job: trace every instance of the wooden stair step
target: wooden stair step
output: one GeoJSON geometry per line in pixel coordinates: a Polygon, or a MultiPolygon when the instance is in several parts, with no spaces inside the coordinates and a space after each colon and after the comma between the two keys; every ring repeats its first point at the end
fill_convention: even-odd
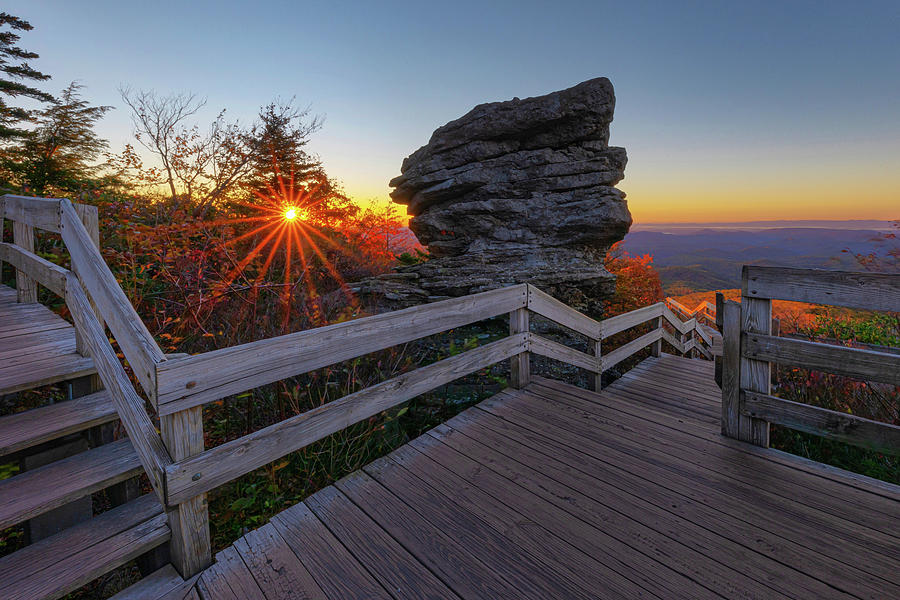
{"type": "Polygon", "coordinates": [[[171,564],[169,564],[153,573],[109,599],[110,600],[183,600],[200,575],[198,574],[186,580],[183,579],[171,564]]]}
{"type": "Polygon", "coordinates": [[[164,512],[155,495],[148,494],[22,549],[10,555],[0,558],[0,600],[49,600],[59,598],[160,545],[168,541],[171,535],[164,512]]]}
{"type": "Polygon", "coordinates": [[[74,433],[116,420],[118,417],[108,392],[106,390],[71,400],[25,411],[0,418],[0,457],[74,433]]]}
{"type": "Polygon", "coordinates": [[[0,505],[0,530],[48,511],[81,497],[140,474],[143,470],[137,455],[129,439],[123,439],[89,450],[23,473],[0,482],[0,497],[3,501],[0,505]]]}

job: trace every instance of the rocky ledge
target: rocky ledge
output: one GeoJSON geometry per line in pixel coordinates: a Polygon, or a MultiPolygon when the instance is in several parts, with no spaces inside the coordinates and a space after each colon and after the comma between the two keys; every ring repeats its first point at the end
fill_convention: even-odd
{"type": "Polygon", "coordinates": [[[464,116],[437,129],[427,144],[402,161],[401,174],[390,182],[393,201],[407,206],[411,229],[430,252],[431,260],[350,285],[365,301],[387,308],[398,308],[524,282],[533,283],[557,297],[589,313],[599,315],[604,298],[613,292],[614,278],[602,265],[608,248],[627,233],[631,220],[624,193],[614,187],[624,176],[626,149],[607,145],[616,97],[607,78],[597,78],[545,96],[479,105],[464,116]]]}

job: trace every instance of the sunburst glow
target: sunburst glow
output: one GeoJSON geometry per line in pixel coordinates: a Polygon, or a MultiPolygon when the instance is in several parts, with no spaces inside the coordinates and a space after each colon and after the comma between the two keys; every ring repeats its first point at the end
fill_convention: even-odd
{"type": "Polygon", "coordinates": [[[320,298],[310,268],[321,269],[334,280],[349,298],[351,297],[342,278],[320,245],[343,254],[347,251],[323,231],[315,216],[318,205],[326,199],[317,196],[317,188],[295,187],[293,177],[285,181],[278,175],[276,187],[268,186],[265,192],[256,192],[256,203],[238,203],[251,212],[247,217],[221,220],[217,224],[256,223],[249,230],[231,239],[226,245],[232,245],[249,238],[257,240],[254,246],[236,262],[226,278],[226,288],[240,278],[251,287],[253,299],[279,252],[283,252],[284,277],[279,296],[284,311],[283,322],[286,327],[295,302],[295,292],[298,284],[304,289],[302,309],[314,323],[321,318],[320,298]],[[293,270],[299,261],[300,276],[295,280],[293,270]],[[310,262],[314,256],[320,264],[314,265],[310,262]],[[254,267],[254,260],[261,260],[262,264],[254,267]],[[255,271],[255,277],[250,274],[255,271]]]}

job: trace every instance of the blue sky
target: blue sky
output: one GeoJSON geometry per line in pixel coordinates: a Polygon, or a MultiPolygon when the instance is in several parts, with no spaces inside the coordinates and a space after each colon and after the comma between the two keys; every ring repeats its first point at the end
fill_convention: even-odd
{"type": "Polygon", "coordinates": [[[627,147],[630,160],[623,183],[633,214],[642,221],[814,218],[900,218],[900,2],[419,2],[80,2],[7,0],[5,10],[30,21],[36,30],[24,34],[21,45],[42,55],[33,65],[54,76],[46,88],[56,92],[74,78],[84,83],[89,100],[118,107],[103,122],[101,132],[117,150],[130,138],[130,121],[116,90],[121,84],[168,93],[191,90],[208,99],[204,119],[227,107],[229,116],[250,123],[260,106],[277,97],[292,98],[326,118],[311,146],[356,199],[386,198],[388,180],[398,173],[402,159],[426,141],[433,130],[479,103],[548,93],[596,76],[609,76],[617,91],[617,109],[610,142],[627,147]]]}

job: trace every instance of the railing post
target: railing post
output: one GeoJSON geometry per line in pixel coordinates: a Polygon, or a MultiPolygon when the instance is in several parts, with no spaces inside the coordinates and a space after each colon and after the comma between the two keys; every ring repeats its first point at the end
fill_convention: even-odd
{"type": "MultiPolygon", "coordinates": [[[[78,215],[87,230],[94,245],[99,250],[100,248],[98,208],[92,206],[81,204],[73,204],[78,215]]],[[[88,354],[82,334],[76,329],[76,351],[83,356],[87,356],[88,354]]],[[[92,298],[88,296],[101,328],[105,328],[104,321],[92,298]]]]}
{"type": "MultiPolygon", "coordinates": [[[[753,298],[743,295],[741,305],[741,337],[746,333],[771,334],[772,328],[772,304],[770,299],[753,298]]],[[[768,395],[771,391],[771,362],[746,358],[742,356],[740,360],[740,388],[768,395]]],[[[752,418],[742,413],[740,419],[740,439],[764,447],[769,447],[769,423],[762,419],[752,418]]]]}
{"type": "MultiPolygon", "coordinates": [[[[174,507],[167,508],[168,520],[171,531],[170,548],[171,562],[183,577],[187,579],[212,564],[207,497],[204,493],[174,507]]],[[[204,448],[204,441],[202,415],[202,405],[160,417],[161,431],[162,438],[173,460],[178,461],[203,452],[204,448]]]]}
{"type": "MultiPolygon", "coordinates": [[[[530,381],[530,352],[522,352],[510,358],[510,386],[516,389],[520,389],[526,386],[530,381]]],[[[510,335],[529,332],[529,312],[527,308],[519,308],[509,313],[510,323],[510,335]]]]}
{"type": "Polygon", "coordinates": [[[740,385],[741,381],[740,372],[741,365],[740,348],[741,312],[740,304],[733,301],[726,301],[719,295],[720,306],[717,306],[717,318],[721,323],[721,329],[723,337],[723,349],[721,363],[721,386],[722,396],[721,417],[722,435],[733,438],[740,438],[740,420],[743,418],[740,413],[740,385]]]}
{"type": "MultiPolygon", "coordinates": [[[[33,303],[37,302],[37,290],[35,282],[22,271],[16,270],[17,301],[20,303],[33,303]]],[[[34,252],[34,230],[32,226],[14,220],[13,225],[14,244],[30,252],[34,252]]]]}
{"type": "MultiPolygon", "coordinates": [[[[659,339],[652,344],[651,349],[651,357],[659,357],[661,352],[662,343],[662,339],[659,339]]],[[[664,320],[662,315],[655,320],[655,329],[662,329],[664,320]]]]}
{"type": "Polygon", "coordinates": [[[592,354],[598,358],[598,362],[601,362],[601,370],[594,374],[592,385],[593,391],[600,393],[602,389],[602,355],[601,348],[602,342],[599,338],[598,340],[590,340],[592,354]]]}

